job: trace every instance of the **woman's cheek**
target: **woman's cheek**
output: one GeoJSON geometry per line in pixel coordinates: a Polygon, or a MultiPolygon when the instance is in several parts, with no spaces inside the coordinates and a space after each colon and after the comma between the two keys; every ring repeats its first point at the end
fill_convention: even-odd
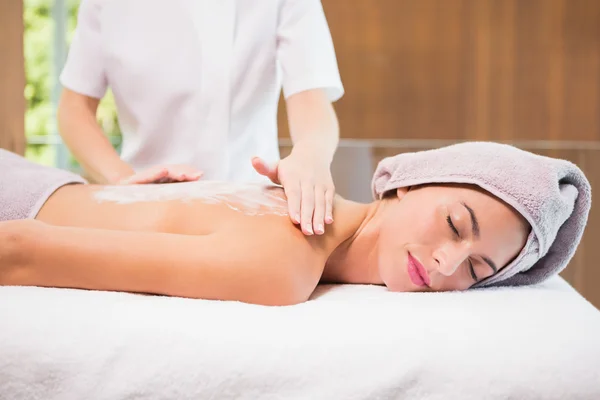
{"type": "Polygon", "coordinates": [[[461,275],[463,272],[460,268],[451,276],[447,277],[445,276],[441,276],[438,282],[439,285],[438,290],[441,291],[460,291],[469,289],[473,284],[472,280],[467,279],[461,275]]]}
{"type": "Polygon", "coordinates": [[[379,274],[385,285],[392,291],[407,291],[406,277],[403,273],[406,267],[407,257],[407,253],[403,246],[401,246],[399,242],[392,243],[388,242],[384,246],[380,246],[378,261],[379,274]]]}
{"type": "Polygon", "coordinates": [[[379,271],[381,278],[383,282],[390,291],[402,291],[403,283],[399,273],[398,273],[400,268],[397,264],[389,254],[381,254],[379,261],[379,271]]]}

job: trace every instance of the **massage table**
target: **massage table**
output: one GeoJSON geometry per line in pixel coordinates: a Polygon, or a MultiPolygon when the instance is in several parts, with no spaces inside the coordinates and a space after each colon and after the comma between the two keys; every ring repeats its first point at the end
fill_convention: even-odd
{"type": "Polygon", "coordinates": [[[558,276],[535,287],[497,288],[448,293],[392,293],[376,285],[322,285],[306,303],[288,307],[266,307],[233,302],[211,301],[109,292],[27,287],[0,287],[0,400],[14,400],[219,399],[342,399],[489,400],[502,399],[589,400],[600,399],[600,312],[558,276]]]}

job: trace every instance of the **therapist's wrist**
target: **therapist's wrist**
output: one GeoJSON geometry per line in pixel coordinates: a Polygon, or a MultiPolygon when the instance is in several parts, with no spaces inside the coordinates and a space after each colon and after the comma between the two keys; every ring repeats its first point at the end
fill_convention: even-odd
{"type": "Polygon", "coordinates": [[[124,165],[119,166],[110,170],[105,171],[102,175],[101,180],[103,181],[99,183],[102,183],[112,185],[118,184],[125,179],[130,177],[135,174],[135,170],[129,165],[124,163],[124,165]]]}
{"type": "Polygon", "coordinates": [[[310,162],[322,164],[331,165],[335,151],[335,146],[326,144],[321,140],[302,140],[294,144],[291,152],[295,157],[299,157],[310,162]]]}

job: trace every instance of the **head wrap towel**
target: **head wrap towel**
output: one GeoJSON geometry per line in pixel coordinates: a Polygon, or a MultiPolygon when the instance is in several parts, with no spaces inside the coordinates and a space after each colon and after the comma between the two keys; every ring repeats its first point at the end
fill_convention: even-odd
{"type": "Polygon", "coordinates": [[[563,270],[575,253],[584,231],[591,205],[591,187],[583,172],[574,164],[568,161],[534,154],[509,145],[490,142],[466,142],[437,149],[402,154],[384,159],[378,165],[372,181],[372,190],[375,198],[380,200],[387,191],[415,185],[439,183],[461,183],[477,185],[510,205],[528,221],[532,229],[525,246],[515,260],[496,274],[478,284],[478,286],[505,285],[515,286],[535,284],[541,282],[563,270]]]}

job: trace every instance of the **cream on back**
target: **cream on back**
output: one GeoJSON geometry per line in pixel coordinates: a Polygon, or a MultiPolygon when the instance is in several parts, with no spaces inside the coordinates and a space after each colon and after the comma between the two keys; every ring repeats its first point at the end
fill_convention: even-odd
{"type": "Polygon", "coordinates": [[[223,204],[236,211],[252,216],[269,215],[288,216],[288,207],[285,195],[281,187],[249,183],[235,183],[216,181],[197,181],[195,182],[175,183],[156,185],[141,185],[107,186],[94,193],[94,198],[98,203],[107,202],[126,204],[145,202],[179,201],[186,202],[198,200],[208,204],[223,204]]]}

